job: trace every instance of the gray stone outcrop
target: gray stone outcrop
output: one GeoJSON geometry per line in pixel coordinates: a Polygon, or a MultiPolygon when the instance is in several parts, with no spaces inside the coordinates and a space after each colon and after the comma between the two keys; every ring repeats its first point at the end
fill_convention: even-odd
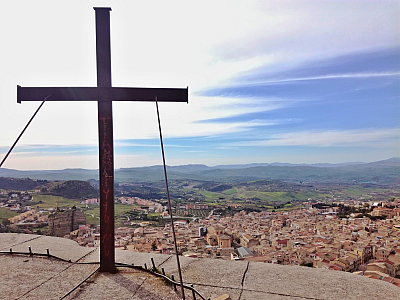
{"type": "Polygon", "coordinates": [[[86,218],[82,210],[78,208],[71,208],[69,209],[55,212],[49,215],[48,219],[49,229],[49,235],[55,236],[62,237],[79,228],[79,225],[86,225],[86,218]]]}

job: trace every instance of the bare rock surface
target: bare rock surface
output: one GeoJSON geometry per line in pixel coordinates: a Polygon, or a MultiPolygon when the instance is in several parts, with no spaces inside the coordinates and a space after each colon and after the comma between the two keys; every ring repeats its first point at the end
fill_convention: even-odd
{"type": "MultiPolygon", "coordinates": [[[[41,235],[17,234],[19,233],[3,233],[2,235],[1,233],[0,244],[0,251],[9,251],[10,248],[13,248],[14,251],[16,251],[15,248],[16,246],[35,239],[42,237],[41,235]]],[[[28,251],[27,247],[24,251],[28,251]]]]}
{"type": "Polygon", "coordinates": [[[29,252],[29,245],[34,253],[46,254],[48,249],[51,254],[61,258],[74,262],[96,249],[94,248],[81,247],[74,241],[67,239],[56,237],[37,235],[6,233],[1,233],[0,236],[0,251],[8,251],[11,247],[13,252],[29,252]]]}
{"type": "MultiPolygon", "coordinates": [[[[400,289],[389,283],[349,273],[304,267],[285,266],[255,262],[237,261],[228,261],[217,259],[200,259],[180,257],[184,283],[191,283],[206,298],[214,299],[224,294],[228,294],[232,300],[257,299],[383,299],[400,300],[400,289]]],[[[59,299],[93,272],[100,264],[79,264],[99,261],[99,248],[83,248],[71,240],[52,237],[17,234],[0,234],[0,250],[8,253],[0,254],[0,299],[59,299]],[[10,246],[15,251],[19,249],[28,253],[28,243],[34,252],[46,253],[46,248],[50,248],[50,253],[79,263],[69,263],[49,258],[25,255],[9,255],[10,246]]],[[[79,288],[68,296],[68,299],[180,299],[179,295],[159,278],[143,271],[129,268],[120,268],[117,274],[97,273],[79,288]]],[[[164,268],[166,273],[175,275],[175,280],[179,281],[175,256],[132,252],[125,250],[116,250],[116,262],[151,267],[152,256],[158,268],[164,268]]],[[[191,293],[187,291],[187,299],[191,300],[191,293]]]]}
{"type": "Polygon", "coordinates": [[[90,281],[82,286],[79,290],[72,294],[68,299],[85,299],[89,300],[96,299],[107,299],[126,300],[135,299],[151,300],[166,299],[177,300],[181,299],[174,291],[173,289],[165,285],[163,281],[159,278],[141,271],[129,269],[122,269],[116,274],[99,273],[90,281]]]}
{"type": "MultiPolygon", "coordinates": [[[[244,279],[243,286],[243,291],[252,291],[263,294],[267,294],[272,299],[281,299],[278,297],[285,297],[285,299],[289,296],[303,299],[400,299],[400,289],[393,285],[381,281],[368,278],[350,273],[334,271],[325,269],[315,269],[306,267],[281,265],[250,262],[248,270],[244,279]]],[[[242,299],[252,299],[243,295],[249,295],[247,292],[242,294],[242,299]]],[[[259,299],[255,296],[253,299],[259,299]]],[[[260,295],[260,299],[264,299],[260,295]]]]}
{"type": "Polygon", "coordinates": [[[53,260],[48,260],[44,265],[43,258],[20,256],[0,255],[0,299],[19,299],[52,278],[61,272],[66,268],[68,263],[64,263],[53,260]]]}
{"type": "MultiPolygon", "coordinates": [[[[46,276],[41,272],[37,273],[37,277],[43,278],[43,282],[19,299],[23,300],[36,299],[59,299],[71,290],[75,286],[82,281],[94,271],[97,269],[98,265],[86,265],[66,263],[61,263],[63,269],[59,272],[47,280],[46,276]]],[[[48,259],[44,258],[38,258],[44,260],[41,265],[45,265],[48,263],[48,259]]]]}

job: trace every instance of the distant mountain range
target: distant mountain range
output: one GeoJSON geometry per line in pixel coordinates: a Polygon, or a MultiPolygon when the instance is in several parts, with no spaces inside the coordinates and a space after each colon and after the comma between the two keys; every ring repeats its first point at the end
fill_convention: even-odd
{"type": "MultiPolygon", "coordinates": [[[[400,183],[400,158],[392,158],[385,160],[369,163],[354,162],[338,164],[295,164],[279,163],[261,164],[231,165],[221,165],[210,167],[205,165],[197,164],[174,166],[167,166],[168,178],[172,180],[192,180],[226,182],[239,182],[262,179],[292,181],[315,182],[371,183],[380,184],[387,184],[400,183]]],[[[10,169],[0,168],[0,177],[26,178],[48,180],[98,180],[98,170],[78,169],[23,171],[10,169]]],[[[139,182],[152,182],[164,179],[163,168],[160,164],[155,166],[132,168],[123,168],[115,170],[115,178],[116,182],[132,181],[139,182]]]]}

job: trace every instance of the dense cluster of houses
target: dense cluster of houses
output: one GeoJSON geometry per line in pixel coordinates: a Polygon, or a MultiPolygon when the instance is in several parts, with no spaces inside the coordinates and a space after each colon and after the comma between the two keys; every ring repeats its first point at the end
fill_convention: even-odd
{"type": "Polygon", "coordinates": [[[30,209],[16,216],[9,218],[10,224],[27,223],[46,223],[48,220],[48,215],[43,215],[45,214],[41,211],[36,212],[36,210],[32,209],[30,209]]]}
{"type": "Polygon", "coordinates": [[[39,227],[47,224],[48,218],[47,213],[41,211],[37,211],[32,208],[31,204],[33,200],[33,194],[40,191],[24,192],[6,192],[1,192],[2,196],[2,200],[0,202],[0,206],[8,209],[11,211],[19,214],[15,216],[8,219],[10,224],[15,225],[22,228],[28,228],[39,227]]]}
{"type": "Polygon", "coordinates": [[[33,201],[33,195],[31,194],[39,191],[34,191],[31,193],[26,192],[10,192],[2,191],[4,192],[0,192],[1,197],[0,200],[0,207],[5,207],[14,212],[24,212],[30,210],[30,203],[33,201]]]}
{"type": "MultiPolygon", "coordinates": [[[[184,220],[174,222],[178,249],[181,255],[192,257],[207,257],[224,259],[257,261],[290,265],[303,265],[340,271],[352,272],[377,279],[388,281],[400,286],[400,272],[400,208],[387,208],[384,204],[375,208],[371,214],[384,208],[390,210],[389,219],[373,221],[367,217],[359,218],[352,217],[339,219],[335,208],[317,209],[309,201],[303,209],[287,212],[255,212],[247,213],[243,211],[232,216],[224,217],[213,215],[206,219],[188,222],[184,220]]],[[[146,224],[138,228],[124,227],[116,229],[115,247],[133,251],[171,254],[174,250],[173,240],[169,223],[163,228],[146,226],[146,224]]],[[[99,246],[99,228],[91,228],[87,226],[83,226],[71,233],[70,237],[77,240],[81,245],[92,246],[99,246]]],[[[389,207],[397,207],[400,203],[396,202],[389,207]]],[[[355,203],[347,205],[360,205],[355,203]]]]}

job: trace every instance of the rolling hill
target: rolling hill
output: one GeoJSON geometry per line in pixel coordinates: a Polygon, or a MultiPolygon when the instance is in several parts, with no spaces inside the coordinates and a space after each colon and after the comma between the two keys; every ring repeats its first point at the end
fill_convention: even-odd
{"type": "MultiPolygon", "coordinates": [[[[214,181],[223,183],[234,182],[241,182],[260,179],[275,180],[311,182],[334,182],[357,183],[388,184],[400,183],[400,158],[391,158],[391,159],[368,163],[352,163],[335,165],[335,164],[300,165],[282,164],[277,163],[269,164],[231,165],[222,165],[213,167],[209,167],[204,165],[194,165],[168,166],[168,178],[171,180],[189,180],[214,181]]],[[[46,180],[83,180],[98,179],[98,170],[74,169],[37,171],[23,171],[0,168],[0,177],[28,178],[46,180]]],[[[149,166],[151,167],[129,168],[124,168],[115,170],[115,178],[116,182],[124,182],[128,181],[143,182],[154,182],[163,180],[164,176],[162,166],[149,166]]]]}

